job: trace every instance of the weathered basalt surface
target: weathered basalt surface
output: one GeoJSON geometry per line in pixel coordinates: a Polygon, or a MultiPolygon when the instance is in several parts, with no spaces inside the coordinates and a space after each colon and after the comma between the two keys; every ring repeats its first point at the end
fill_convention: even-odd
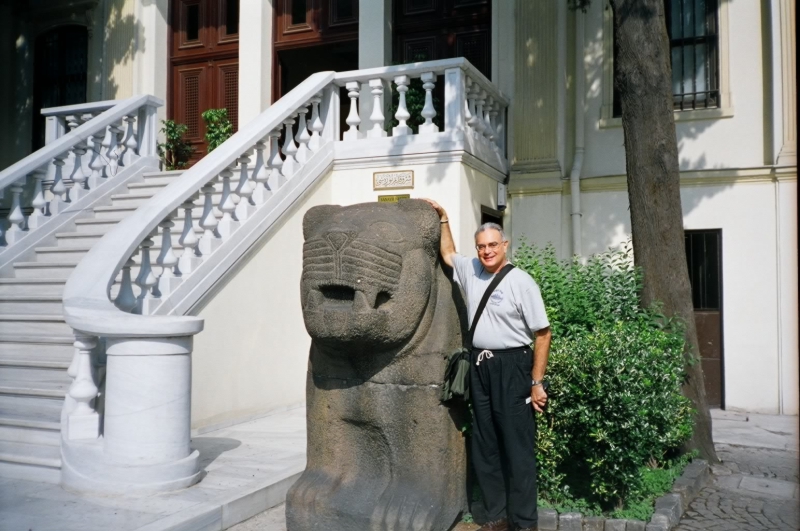
{"type": "Polygon", "coordinates": [[[307,385],[308,460],[306,470],[286,496],[287,531],[366,531],[370,530],[417,531],[446,531],[466,507],[466,462],[464,441],[460,431],[463,413],[441,405],[439,396],[446,355],[461,346],[461,335],[465,317],[460,292],[444,274],[438,261],[440,224],[433,210],[423,201],[409,200],[394,204],[366,203],[347,207],[327,206],[311,208],[304,218],[305,245],[301,291],[304,320],[312,340],[307,385]]]}

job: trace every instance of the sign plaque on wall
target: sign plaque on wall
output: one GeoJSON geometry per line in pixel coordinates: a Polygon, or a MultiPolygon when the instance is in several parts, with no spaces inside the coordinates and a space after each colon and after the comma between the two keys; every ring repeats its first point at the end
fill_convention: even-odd
{"type": "Polygon", "coordinates": [[[385,203],[396,203],[402,200],[406,199],[410,199],[410,194],[398,194],[394,195],[378,195],[378,202],[385,203]]]}
{"type": "Polygon", "coordinates": [[[414,175],[413,170],[402,170],[404,171],[382,172],[377,172],[373,173],[373,190],[389,190],[410,188],[414,189],[414,175]]]}

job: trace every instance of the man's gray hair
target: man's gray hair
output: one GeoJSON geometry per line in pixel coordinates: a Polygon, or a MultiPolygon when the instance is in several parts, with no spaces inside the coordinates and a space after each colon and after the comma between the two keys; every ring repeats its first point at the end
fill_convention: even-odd
{"type": "Polygon", "coordinates": [[[482,232],[489,230],[495,230],[499,232],[501,237],[501,241],[507,241],[505,233],[503,229],[498,223],[488,222],[481,225],[476,231],[474,235],[474,239],[477,239],[477,236],[482,232]]]}

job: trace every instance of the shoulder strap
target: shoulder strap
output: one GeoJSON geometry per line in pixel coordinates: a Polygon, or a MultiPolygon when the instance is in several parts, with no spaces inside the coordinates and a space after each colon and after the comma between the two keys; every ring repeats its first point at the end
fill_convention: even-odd
{"type": "Polygon", "coordinates": [[[515,266],[508,262],[494,277],[484,293],[476,311],[475,315],[467,336],[468,341],[467,344],[471,347],[472,343],[472,339],[478,322],[484,310],[489,298],[499,284],[503,279],[515,266]]]}

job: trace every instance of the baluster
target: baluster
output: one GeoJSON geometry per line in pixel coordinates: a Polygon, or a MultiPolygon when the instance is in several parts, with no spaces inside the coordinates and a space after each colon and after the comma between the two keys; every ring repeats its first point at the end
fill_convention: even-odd
{"type": "Polygon", "coordinates": [[[433,100],[432,91],[435,87],[436,75],[432,72],[428,72],[421,75],[421,79],[423,82],[423,88],[426,92],[425,97],[425,103],[421,115],[425,118],[425,122],[419,126],[419,134],[425,134],[438,133],[439,129],[437,125],[433,123],[433,119],[437,114],[433,105],[433,100]]]}
{"type": "Polygon", "coordinates": [[[409,77],[405,75],[394,77],[394,80],[399,97],[398,109],[394,116],[399,122],[398,126],[393,127],[392,134],[394,136],[404,136],[412,134],[412,130],[407,124],[407,120],[411,117],[407,108],[406,97],[406,93],[409,88],[409,77]]]}
{"type": "Polygon", "coordinates": [[[198,194],[196,193],[182,203],[180,208],[184,209],[184,220],[183,229],[178,242],[184,249],[178,262],[178,271],[180,276],[185,276],[191,273],[199,263],[198,252],[197,248],[199,240],[194,229],[192,214],[198,194]]]}
{"type": "Polygon", "coordinates": [[[295,139],[298,144],[298,150],[295,157],[298,162],[298,169],[304,165],[310,155],[310,151],[308,145],[310,139],[310,135],[307,128],[306,115],[308,111],[308,107],[301,107],[298,111],[299,120],[297,133],[295,139]]]}
{"type": "Polygon", "coordinates": [[[298,150],[294,140],[292,128],[295,122],[294,118],[292,116],[283,122],[285,126],[285,133],[283,149],[282,149],[285,159],[283,163],[282,172],[286,179],[290,179],[298,168],[298,164],[295,155],[298,150]]]}
{"type": "Polygon", "coordinates": [[[267,168],[267,162],[264,157],[265,142],[269,142],[269,136],[258,141],[255,145],[256,155],[255,171],[253,179],[256,183],[255,189],[251,197],[254,204],[259,205],[263,204],[272,195],[268,183],[270,173],[267,168]]]}
{"type": "Polygon", "coordinates": [[[476,106],[476,101],[478,97],[479,88],[478,85],[468,78],[467,80],[468,84],[468,91],[467,95],[469,111],[470,116],[467,123],[473,135],[473,137],[477,135],[478,131],[478,118],[476,106]]]}
{"type": "MultiPolygon", "coordinates": [[[[69,178],[74,182],[69,192],[69,197],[71,202],[76,200],[85,195],[86,185],[90,173],[86,167],[86,161],[84,156],[88,150],[88,146],[85,141],[80,141],[73,146],[72,152],[73,167],[69,178]]],[[[82,118],[76,115],[71,115],[66,118],[69,127],[72,131],[81,124],[82,118]]]]}
{"type": "Polygon", "coordinates": [[[132,313],[137,309],[137,299],[133,291],[131,275],[131,268],[135,266],[135,261],[131,256],[122,267],[119,291],[114,301],[114,305],[123,312],[132,313]]]}
{"type": "Polygon", "coordinates": [[[45,209],[47,203],[44,195],[42,183],[46,176],[47,172],[45,168],[38,168],[31,175],[34,180],[34,184],[33,197],[31,203],[33,210],[27,221],[29,230],[33,230],[37,228],[46,220],[45,209]]]}
{"type": "Polygon", "coordinates": [[[231,191],[230,180],[233,174],[232,167],[227,167],[219,173],[222,180],[222,195],[218,207],[222,214],[221,218],[218,225],[217,230],[222,239],[226,239],[234,232],[238,225],[232,215],[236,208],[231,191]]]}
{"type": "Polygon", "coordinates": [[[25,180],[24,178],[11,184],[9,188],[11,193],[11,203],[9,213],[7,219],[9,223],[9,227],[5,234],[6,244],[11,245],[20,239],[24,234],[24,226],[25,218],[21,206],[20,198],[23,190],[23,185],[25,180]]]}
{"type": "Polygon", "coordinates": [[[485,102],[486,96],[486,92],[482,89],[478,88],[478,91],[476,95],[476,118],[474,127],[477,133],[479,138],[483,135],[487,127],[484,121],[484,112],[483,107],[485,102]]]}
{"type": "Polygon", "coordinates": [[[493,118],[494,101],[493,97],[489,96],[485,107],[484,116],[484,120],[487,125],[487,127],[484,134],[491,143],[494,143],[495,136],[495,132],[493,118]]]}
{"type": "Polygon", "coordinates": [[[69,440],[84,439],[96,439],[99,435],[99,416],[94,408],[93,403],[98,393],[98,388],[95,382],[94,369],[92,365],[91,354],[92,350],[97,344],[97,338],[76,332],[74,346],[75,350],[74,369],[75,378],[67,392],[75,405],[68,418],[67,435],[69,440]]]}
{"type": "Polygon", "coordinates": [[[107,176],[115,176],[118,170],[120,153],[119,146],[119,135],[122,131],[121,126],[121,121],[117,121],[109,125],[108,130],[108,134],[104,140],[103,146],[106,147],[106,139],[108,143],[106,150],[106,155],[108,159],[108,171],[107,176]]]}
{"type": "Polygon", "coordinates": [[[101,130],[92,135],[92,156],[89,165],[92,171],[88,181],[88,185],[90,189],[94,189],[100,182],[104,175],[105,162],[101,153],[102,145],[103,140],[107,132],[107,127],[106,130],[101,130]]]}
{"type": "Polygon", "coordinates": [[[171,232],[175,224],[172,220],[175,216],[177,212],[171,212],[159,225],[161,232],[161,250],[155,262],[161,267],[161,274],[159,275],[157,287],[159,296],[169,295],[174,287],[175,283],[175,268],[178,263],[178,259],[174,252],[171,232]]]}
{"type": "Polygon", "coordinates": [[[136,114],[130,114],[125,117],[125,121],[127,124],[125,136],[122,144],[124,148],[120,162],[122,166],[128,167],[139,157],[138,153],[137,136],[134,126],[136,119],[136,114]]]}
{"type": "Polygon", "coordinates": [[[246,220],[254,212],[253,203],[251,199],[254,189],[253,185],[250,180],[248,172],[248,167],[250,160],[249,151],[242,154],[237,160],[240,165],[240,178],[235,193],[240,198],[235,209],[235,219],[241,222],[246,220]]]}
{"type": "Polygon", "coordinates": [[[214,178],[201,188],[201,192],[204,197],[204,207],[200,222],[200,226],[204,229],[204,233],[198,245],[198,249],[204,257],[210,254],[221,244],[221,239],[217,233],[217,229],[219,222],[214,212],[213,199],[213,195],[215,191],[214,183],[214,178]]]}
{"type": "Polygon", "coordinates": [[[141,289],[138,300],[139,306],[139,313],[146,314],[148,309],[147,301],[153,297],[152,288],[156,285],[157,281],[152,269],[150,254],[150,249],[154,244],[153,238],[157,231],[155,230],[151,234],[146,237],[140,245],[141,249],[141,253],[140,270],[135,282],[141,289]]]}
{"type": "Polygon", "coordinates": [[[498,148],[499,146],[499,132],[498,121],[497,116],[501,107],[499,102],[492,100],[492,105],[489,112],[489,119],[491,126],[492,134],[490,140],[492,141],[493,147],[498,148]]]}
{"type": "Polygon", "coordinates": [[[465,123],[471,128],[474,121],[474,100],[471,96],[472,86],[472,81],[469,77],[465,77],[465,123]]]}
{"type": "Polygon", "coordinates": [[[372,112],[369,120],[373,123],[372,128],[368,131],[367,136],[371,138],[378,138],[387,136],[384,126],[385,118],[383,112],[383,83],[381,79],[370,79],[369,84],[373,98],[373,105],[372,112]]]}
{"type": "Polygon", "coordinates": [[[343,135],[343,139],[346,141],[352,141],[357,140],[362,137],[359,128],[361,121],[358,112],[358,103],[360,84],[357,82],[347,82],[346,86],[350,100],[350,110],[346,122],[350,127],[343,135]]]}
{"type": "Polygon", "coordinates": [[[505,136],[506,132],[505,125],[506,121],[505,114],[505,107],[500,102],[496,102],[496,106],[495,110],[497,114],[494,119],[495,119],[496,142],[495,143],[497,147],[501,152],[502,155],[505,156],[505,143],[506,141],[505,136]]]}
{"type": "Polygon", "coordinates": [[[308,144],[309,149],[315,152],[322,146],[322,139],[321,134],[324,128],[324,125],[319,114],[319,105],[322,100],[322,91],[311,98],[312,112],[310,123],[311,135],[308,144]]]}
{"type": "Polygon", "coordinates": [[[54,197],[50,202],[49,209],[49,214],[52,216],[57,214],[64,210],[68,205],[67,190],[63,180],[63,167],[65,164],[64,159],[68,157],[68,152],[55,156],[53,163],[55,170],[54,179],[50,190],[54,197]]]}
{"type": "Polygon", "coordinates": [[[268,182],[268,188],[274,191],[278,190],[286,181],[286,179],[282,172],[283,161],[280,156],[279,147],[279,138],[281,133],[279,128],[274,130],[269,134],[271,155],[268,163],[270,168],[270,176],[268,182]]]}

